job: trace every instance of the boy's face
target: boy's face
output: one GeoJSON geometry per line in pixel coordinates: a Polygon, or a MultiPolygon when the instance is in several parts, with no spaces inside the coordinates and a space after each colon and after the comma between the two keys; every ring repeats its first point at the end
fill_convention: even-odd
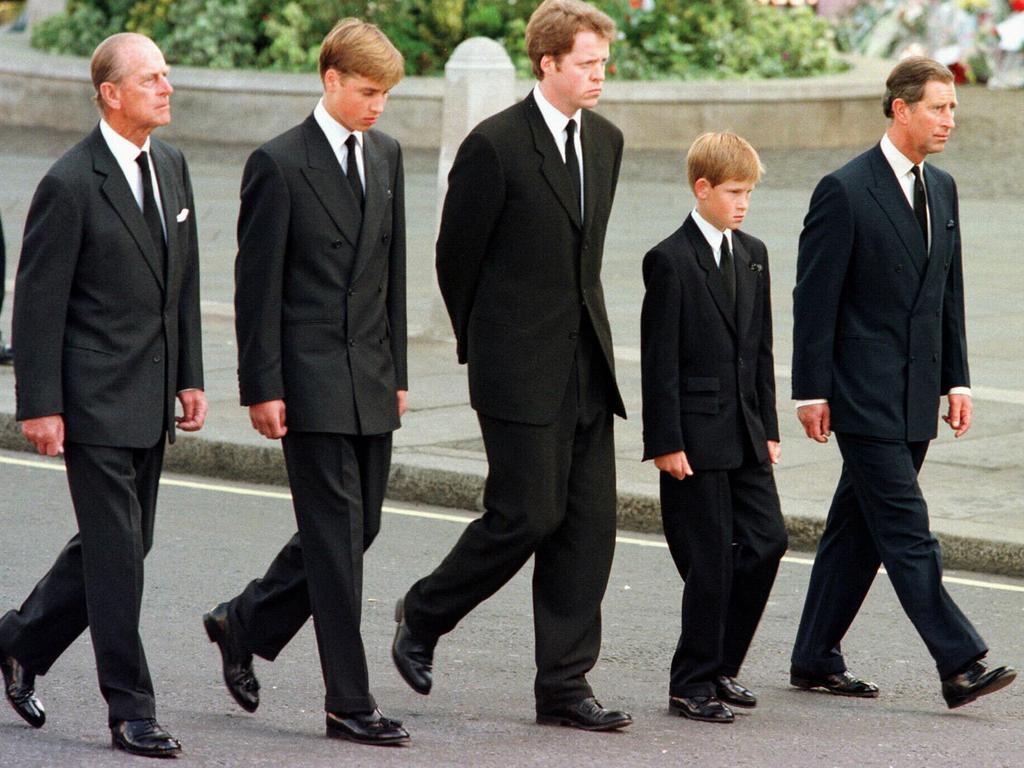
{"type": "Polygon", "coordinates": [[[372,128],[384,110],[389,92],[380,83],[360,75],[344,74],[330,68],[326,73],[324,79],[324,106],[330,115],[350,131],[366,131],[372,128]]]}
{"type": "Polygon", "coordinates": [[[728,180],[714,186],[705,178],[699,178],[695,184],[694,191],[697,198],[697,210],[704,219],[721,231],[740,229],[749,208],[750,198],[755,185],[753,181],[728,180]]]}

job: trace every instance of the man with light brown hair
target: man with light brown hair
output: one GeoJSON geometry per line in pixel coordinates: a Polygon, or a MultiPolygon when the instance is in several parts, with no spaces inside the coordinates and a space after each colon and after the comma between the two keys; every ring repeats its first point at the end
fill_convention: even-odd
{"type": "Polygon", "coordinates": [[[599,731],[617,729],[633,722],[626,712],[606,709],[597,701],[586,677],[599,656],[601,631],[600,605],[607,583],[615,543],[616,507],[613,415],[626,415],[614,378],[611,334],[600,279],[603,244],[621,160],[622,134],[615,126],[590,111],[600,98],[614,25],[606,15],[579,0],[547,0],[535,10],[526,30],[527,46],[538,82],[526,99],[484,121],[463,141],[451,170],[436,252],[439,284],[456,334],[458,362],[467,363],[471,404],[478,414],[489,463],[482,518],[472,522],[436,571],[413,585],[397,608],[393,658],[404,679],[419,693],[430,693],[434,645],[468,613],[512,578],[531,556],[534,560],[533,588],[537,671],[535,687],[537,722],[599,731]]]}
{"type": "Polygon", "coordinates": [[[930,441],[936,437],[940,397],[947,397],[948,409],[943,418],[958,439],[971,427],[972,410],[966,343],[961,239],[956,186],[949,174],[923,160],[943,150],[955,125],[956,93],[952,72],[935,60],[915,56],[898,63],[887,80],[882,112],[891,121],[879,144],[822,179],[813,194],[800,241],[794,302],[793,391],[798,417],[808,437],[824,444],[834,431],[844,464],[819,545],[791,661],[791,685],[845,696],[876,698],[880,687],[850,674],[839,643],[852,623],[882,563],[906,613],[935,661],[946,705],[953,709],[1009,685],[1017,674],[1011,667],[986,668],[987,646],[942,585],[941,547],[929,528],[928,509],[917,481],[930,441]]]}
{"type": "Polygon", "coordinates": [[[252,668],[253,653],[272,661],[312,614],[326,688],[326,732],[329,737],[376,745],[396,744],[410,738],[399,721],[382,716],[370,691],[368,670],[360,631],[363,555],[379,531],[390,462],[392,432],[399,427],[407,396],[403,158],[397,141],[373,128],[384,109],[390,89],[403,77],[403,58],[377,26],[345,18],[324,39],[319,60],[324,95],[308,119],[257,149],[248,160],[242,181],[235,296],[241,404],[248,407],[253,428],[268,439],[281,440],[299,529],[260,578],[251,582],[241,594],[204,615],[204,627],[221,652],[225,685],[238,704],[251,713],[259,705],[259,687],[252,668]]]}

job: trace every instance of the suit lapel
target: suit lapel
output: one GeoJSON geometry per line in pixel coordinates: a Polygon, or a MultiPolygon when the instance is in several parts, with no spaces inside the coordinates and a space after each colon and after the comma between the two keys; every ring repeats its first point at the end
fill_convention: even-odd
{"type": "Polygon", "coordinates": [[[749,254],[745,249],[734,232],[731,240],[736,273],[736,322],[738,334],[742,336],[749,326],[753,312],[755,295],[759,273],[753,264],[749,254]]]}
{"type": "MultiPolygon", "coordinates": [[[[579,202],[574,193],[565,162],[531,92],[523,102],[527,117],[533,136],[535,148],[542,158],[541,171],[543,176],[577,228],[582,228],[579,206],[579,202]]],[[[588,176],[586,166],[584,166],[584,175],[585,183],[588,176]]],[[[585,200],[591,196],[584,193],[585,200]]]]}
{"type": "Polygon", "coordinates": [[[387,161],[371,131],[364,135],[363,155],[365,175],[365,205],[359,242],[349,282],[355,283],[373,251],[373,246],[378,238],[384,213],[392,193],[389,184],[389,177],[387,161]]]}
{"type": "Polygon", "coordinates": [[[350,190],[342,185],[344,181],[336,154],[311,114],[302,125],[307,154],[307,165],[302,171],[318,199],[343,235],[354,248],[358,247],[362,215],[350,190]]]}
{"type": "Polygon", "coordinates": [[[706,274],[706,285],[711,296],[719,311],[730,330],[735,336],[736,332],[735,318],[732,304],[729,299],[721,273],[715,261],[711,247],[697,225],[689,215],[684,223],[684,230],[697,259],[698,264],[706,274]]]}
{"type": "Polygon", "coordinates": [[[927,260],[926,245],[913,211],[897,179],[880,148],[876,146],[870,157],[875,182],[875,186],[868,188],[870,193],[892,225],[919,275],[923,275],[927,260]]]}
{"type": "Polygon", "coordinates": [[[930,217],[931,240],[930,255],[926,263],[922,289],[918,292],[917,302],[928,292],[923,289],[934,281],[941,282],[945,273],[946,254],[950,252],[949,240],[953,235],[953,229],[946,225],[951,221],[955,228],[955,221],[952,208],[937,178],[930,174],[926,165],[924,169],[925,181],[930,217]]]}
{"type": "Polygon", "coordinates": [[[158,284],[163,290],[164,284],[163,271],[160,267],[162,261],[155,251],[156,246],[153,242],[141,210],[120,167],[110,151],[97,126],[91,137],[91,147],[94,171],[105,177],[101,184],[101,191],[131,234],[158,284]]]}
{"type": "Polygon", "coordinates": [[[604,182],[611,177],[611,169],[607,152],[603,151],[608,144],[600,142],[594,134],[595,128],[589,110],[583,110],[581,118],[583,129],[581,133],[581,142],[583,149],[584,202],[584,214],[583,227],[588,230],[594,219],[595,202],[603,196],[607,196],[604,182]]]}

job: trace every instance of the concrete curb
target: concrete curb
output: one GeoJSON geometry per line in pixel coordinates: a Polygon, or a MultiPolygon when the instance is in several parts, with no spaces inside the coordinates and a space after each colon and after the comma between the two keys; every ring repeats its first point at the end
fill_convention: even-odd
{"type": "MultiPolygon", "coordinates": [[[[277,447],[266,447],[180,436],[174,445],[168,447],[164,466],[167,471],[249,483],[288,486],[287,477],[281,452],[277,447]]],[[[445,469],[435,466],[438,456],[426,462],[404,461],[402,453],[396,453],[390,474],[388,497],[395,500],[482,512],[484,476],[467,468],[445,469]]],[[[942,547],[944,567],[1014,577],[1024,577],[1024,545],[960,536],[936,532],[942,547]]],[[[649,533],[661,533],[659,500],[653,495],[620,492],[618,500],[618,526],[621,530],[649,533]]],[[[824,527],[824,519],[787,515],[786,522],[791,550],[814,551],[824,527]]],[[[0,449],[32,452],[11,414],[0,414],[0,449]]],[[[457,460],[441,459],[445,463],[460,465],[457,460]]]]}

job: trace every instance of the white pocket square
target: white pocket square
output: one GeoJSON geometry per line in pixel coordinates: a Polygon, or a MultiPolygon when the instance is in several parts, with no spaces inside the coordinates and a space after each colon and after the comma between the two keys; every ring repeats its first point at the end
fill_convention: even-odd
{"type": "Polygon", "coordinates": [[[176,221],[179,223],[186,221],[189,215],[190,211],[188,208],[184,208],[177,214],[176,221]]]}

